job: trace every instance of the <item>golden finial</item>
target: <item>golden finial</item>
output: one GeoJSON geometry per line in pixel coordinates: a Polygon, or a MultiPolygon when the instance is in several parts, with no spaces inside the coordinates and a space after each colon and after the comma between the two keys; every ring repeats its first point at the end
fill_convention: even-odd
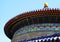
{"type": "Polygon", "coordinates": [[[44,8],[47,8],[48,7],[48,3],[46,1],[44,4],[44,8]]]}

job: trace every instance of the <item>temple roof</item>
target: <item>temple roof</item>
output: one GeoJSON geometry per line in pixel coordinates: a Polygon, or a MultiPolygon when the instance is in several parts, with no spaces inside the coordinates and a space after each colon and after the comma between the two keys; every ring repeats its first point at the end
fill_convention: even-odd
{"type": "Polygon", "coordinates": [[[26,12],[26,13],[23,13],[13,18],[7,22],[4,28],[5,33],[11,40],[14,34],[17,30],[20,29],[21,27],[26,26],[26,25],[37,24],[37,23],[60,23],[60,19],[59,18],[60,17],[60,10],[55,8],[55,9],[49,9],[49,8],[48,9],[42,9],[42,10],[40,9],[41,10],[31,11],[31,12],[26,12]],[[42,21],[37,22],[37,20],[34,19],[37,19],[42,21]],[[49,21],[51,19],[51,21],[49,21]],[[46,21],[44,21],[45,19],[46,21]],[[52,17],[50,18],[50,17],[52,17]],[[32,20],[34,20],[32,21],[32,20]],[[44,19],[43,19],[44,18],[44,19]],[[48,19],[47,18],[48,18],[48,19]],[[53,19],[52,19],[53,18],[53,19]],[[46,19],[47,19],[47,20],[46,19]],[[47,21],[48,20],[48,21],[47,21]],[[24,25],[23,25],[24,24],[24,25]]]}

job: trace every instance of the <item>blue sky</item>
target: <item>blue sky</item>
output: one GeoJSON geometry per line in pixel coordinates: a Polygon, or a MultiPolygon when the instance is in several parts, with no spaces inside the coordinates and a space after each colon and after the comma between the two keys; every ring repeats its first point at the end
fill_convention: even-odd
{"type": "MultiPolygon", "coordinates": [[[[11,42],[11,41],[4,33],[4,26],[8,20],[9,20],[15,16],[25,12],[27,12],[35,10],[42,9],[43,7],[44,0],[0,0],[0,42],[11,42]]],[[[47,3],[48,1],[49,7],[50,8],[60,8],[60,0],[46,0],[47,3]]]]}

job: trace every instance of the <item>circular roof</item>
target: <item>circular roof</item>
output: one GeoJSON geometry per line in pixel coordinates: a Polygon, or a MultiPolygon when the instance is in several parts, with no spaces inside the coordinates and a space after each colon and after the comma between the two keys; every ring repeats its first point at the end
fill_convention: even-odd
{"type": "Polygon", "coordinates": [[[60,18],[59,20],[60,14],[60,10],[58,9],[41,9],[43,10],[33,11],[21,14],[13,18],[7,22],[4,28],[5,33],[11,40],[13,36],[16,31],[22,27],[28,25],[39,23],[47,23],[45,22],[50,23],[60,23],[60,18]],[[38,22],[37,21],[37,20],[36,19],[42,20],[38,22]],[[53,21],[48,21],[51,20],[53,21]],[[52,18],[53,16],[53,20],[52,18]],[[51,17],[51,18],[50,19],[50,17],[51,17]],[[43,18],[44,18],[44,19],[43,20],[43,18]],[[28,21],[27,22],[27,20],[28,20],[28,21]],[[33,20],[33,21],[32,22],[32,20],[33,20]],[[47,21],[44,21],[45,20],[47,21]]]}

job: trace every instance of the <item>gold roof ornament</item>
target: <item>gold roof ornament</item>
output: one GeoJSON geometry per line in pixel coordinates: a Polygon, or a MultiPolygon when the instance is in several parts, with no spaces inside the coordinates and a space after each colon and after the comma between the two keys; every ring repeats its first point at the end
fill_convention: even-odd
{"type": "Polygon", "coordinates": [[[48,8],[48,3],[46,1],[44,4],[44,8],[48,8]]]}

